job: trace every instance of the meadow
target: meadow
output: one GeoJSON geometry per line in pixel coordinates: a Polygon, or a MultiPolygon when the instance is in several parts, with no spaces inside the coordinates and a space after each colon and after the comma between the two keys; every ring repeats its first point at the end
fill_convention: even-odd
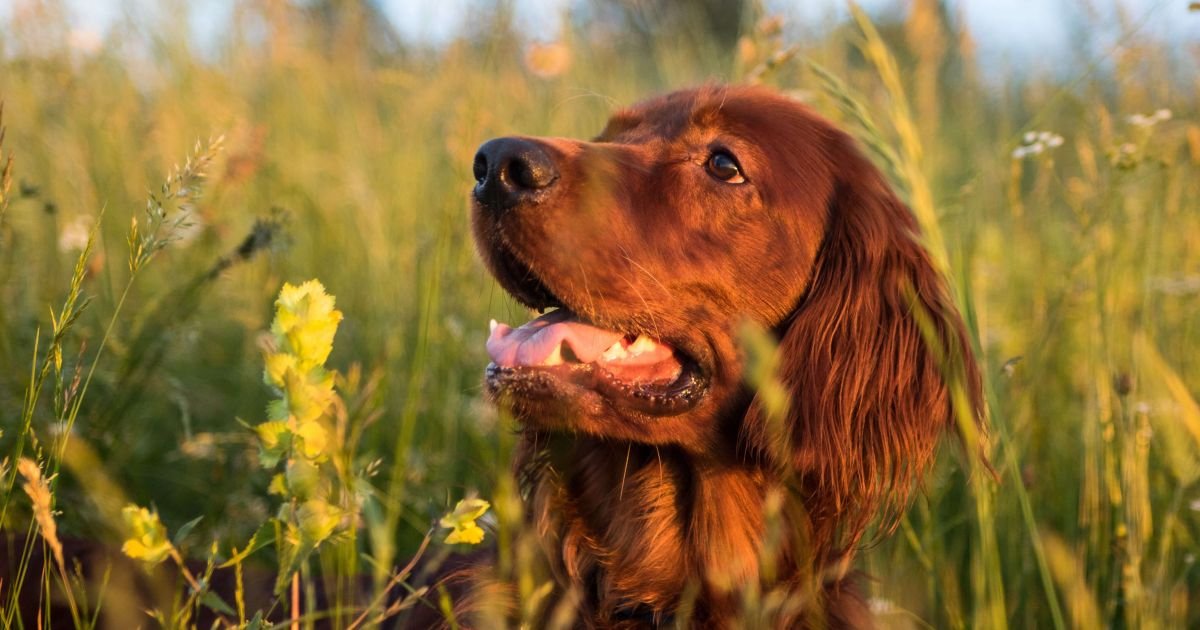
{"type": "MultiPolygon", "coordinates": [[[[188,626],[201,609],[236,627],[264,627],[289,617],[290,591],[323,583],[331,604],[301,611],[304,621],[346,627],[385,620],[392,572],[416,553],[458,553],[437,522],[464,498],[482,497],[494,507],[483,522],[504,553],[522,555],[508,468],[513,426],[482,399],[488,319],[522,320],[524,313],[487,275],[473,249],[467,222],[472,156],[482,140],[508,133],[591,137],[613,108],[673,88],[711,81],[759,81],[793,94],[858,135],[919,216],[934,255],[944,261],[975,341],[985,377],[991,427],[983,445],[994,472],[951,439],[896,534],[861,551],[859,563],[880,625],[901,628],[1195,627],[1200,612],[1200,221],[1200,45],[1173,46],[1143,36],[1133,15],[1107,47],[1086,46],[1058,72],[1020,72],[979,63],[970,34],[939,2],[919,0],[902,12],[803,30],[751,4],[730,38],[690,23],[632,32],[602,13],[565,22],[559,41],[531,47],[505,7],[480,12],[460,38],[434,49],[397,40],[362,4],[239,2],[218,45],[198,48],[179,10],[126,17],[101,41],[80,41],[57,2],[19,3],[0,39],[0,495],[8,577],[0,584],[0,626],[30,628],[53,621],[87,627],[188,626]],[[152,598],[158,621],[131,605],[127,569],[28,562],[63,541],[97,541],[116,550],[133,538],[143,545],[126,551],[170,578],[152,598]],[[279,598],[262,611],[210,593],[207,569],[278,573],[279,598]],[[320,437],[263,425],[298,391],[330,401],[320,437]],[[289,353],[287,317],[296,313],[318,338],[337,327],[328,359],[290,347],[302,385],[270,372],[271,361],[289,353]],[[311,279],[336,297],[337,320],[319,292],[276,307],[281,288],[311,279]],[[365,574],[375,581],[369,596],[352,595],[349,584],[365,574]],[[22,591],[45,594],[32,608],[22,591]]],[[[1157,8],[1195,22],[1200,15],[1177,3],[1157,8]]],[[[525,605],[535,608],[539,584],[521,585],[525,605]]]]}

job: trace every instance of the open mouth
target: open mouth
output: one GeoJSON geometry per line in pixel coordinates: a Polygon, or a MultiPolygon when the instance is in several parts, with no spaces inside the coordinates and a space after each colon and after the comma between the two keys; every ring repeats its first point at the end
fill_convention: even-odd
{"type": "Polygon", "coordinates": [[[648,414],[667,415],[682,412],[692,407],[705,394],[705,382],[695,361],[666,342],[644,335],[603,329],[585,321],[569,309],[561,307],[515,328],[493,321],[486,349],[492,361],[487,370],[487,385],[496,392],[523,381],[541,381],[551,378],[598,392],[614,403],[648,414]]]}

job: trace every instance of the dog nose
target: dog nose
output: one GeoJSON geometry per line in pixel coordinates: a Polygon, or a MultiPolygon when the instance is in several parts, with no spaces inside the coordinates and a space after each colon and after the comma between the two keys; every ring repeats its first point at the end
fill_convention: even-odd
{"type": "Polygon", "coordinates": [[[558,179],[558,172],[550,155],[536,142],[524,138],[505,137],[490,140],[482,145],[475,156],[473,170],[476,181],[474,193],[480,203],[496,211],[509,209],[533,193],[550,187],[558,179]]]}

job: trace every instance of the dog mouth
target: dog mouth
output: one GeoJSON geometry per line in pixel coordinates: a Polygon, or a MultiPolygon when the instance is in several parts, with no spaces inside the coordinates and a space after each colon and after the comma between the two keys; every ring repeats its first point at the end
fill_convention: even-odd
{"type": "Polygon", "coordinates": [[[561,307],[515,328],[492,320],[486,349],[492,361],[487,370],[487,386],[498,392],[506,389],[533,392],[555,389],[548,379],[596,391],[613,403],[651,415],[671,415],[690,409],[704,395],[705,382],[695,361],[668,343],[642,333],[629,333],[601,328],[586,321],[568,308],[561,307]]]}
{"type": "Polygon", "coordinates": [[[616,318],[595,316],[590,309],[575,308],[564,300],[517,253],[501,231],[498,238],[489,238],[488,258],[493,275],[514,299],[543,314],[517,327],[492,320],[486,347],[491,362],[486,369],[485,385],[490,395],[523,406],[584,401],[587,394],[596,394],[614,408],[652,416],[673,416],[695,407],[707,393],[710,378],[701,358],[708,356],[701,345],[692,350],[684,337],[669,340],[632,322],[645,317],[616,318]]]}

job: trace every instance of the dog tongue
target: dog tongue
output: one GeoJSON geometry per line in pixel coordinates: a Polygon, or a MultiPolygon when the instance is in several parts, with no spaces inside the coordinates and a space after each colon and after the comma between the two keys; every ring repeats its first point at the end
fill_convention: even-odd
{"type": "Polygon", "coordinates": [[[625,334],[602,329],[580,321],[575,314],[565,309],[558,309],[516,328],[492,320],[490,335],[486,345],[489,356],[495,364],[502,367],[555,366],[567,363],[595,364],[609,374],[624,382],[637,383],[672,381],[679,376],[682,366],[669,345],[642,334],[631,340],[625,334]],[[564,346],[568,354],[564,357],[564,346]]]}
{"type": "Polygon", "coordinates": [[[590,363],[598,359],[605,351],[623,338],[623,334],[601,329],[578,321],[573,313],[563,308],[541,316],[514,329],[505,324],[493,322],[486,348],[491,359],[499,366],[506,367],[525,366],[549,366],[563,363],[562,348],[564,342],[581,363],[590,363]]]}

